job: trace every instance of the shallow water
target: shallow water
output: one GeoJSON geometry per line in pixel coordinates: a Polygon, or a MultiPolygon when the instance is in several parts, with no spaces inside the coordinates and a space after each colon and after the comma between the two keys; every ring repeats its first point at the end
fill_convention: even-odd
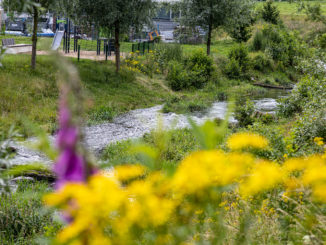
{"type": "MultiPolygon", "coordinates": [[[[108,144],[119,141],[138,138],[151,131],[156,128],[160,122],[165,130],[176,128],[182,128],[189,127],[188,118],[189,117],[198,124],[201,124],[208,120],[219,119],[224,119],[227,109],[227,102],[215,102],[208,111],[195,113],[188,116],[171,113],[161,113],[162,106],[160,105],[149,108],[133,110],[114,119],[113,122],[90,126],[84,128],[85,142],[89,150],[95,154],[97,154],[107,146],[108,144]]],[[[52,163],[44,155],[36,151],[30,149],[27,145],[30,143],[35,142],[36,139],[30,139],[22,144],[16,143],[13,145],[17,151],[17,155],[9,162],[14,165],[29,164],[27,163],[41,162],[47,164],[52,163]]],[[[263,98],[253,100],[254,103],[257,110],[264,112],[268,112],[272,113],[276,108],[278,103],[275,98],[283,97],[286,93],[281,90],[277,91],[274,91],[263,98]]],[[[237,121],[232,117],[228,120],[235,123],[237,121]]],[[[51,141],[54,142],[54,137],[50,136],[51,141]]]]}

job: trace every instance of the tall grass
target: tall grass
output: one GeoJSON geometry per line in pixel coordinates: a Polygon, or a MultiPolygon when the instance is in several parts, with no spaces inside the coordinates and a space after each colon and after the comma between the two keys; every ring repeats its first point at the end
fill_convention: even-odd
{"type": "Polygon", "coordinates": [[[51,229],[58,230],[62,226],[58,223],[53,221],[52,217],[52,213],[43,209],[42,196],[50,190],[47,184],[40,182],[33,183],[25,181],[19,183],[17,191],[9,195],[1,196],[0,201],[0,244],[29,244],[33,243],[33,240],[39,236],[45,234],[46,230],[52,227],[51,229]]]}

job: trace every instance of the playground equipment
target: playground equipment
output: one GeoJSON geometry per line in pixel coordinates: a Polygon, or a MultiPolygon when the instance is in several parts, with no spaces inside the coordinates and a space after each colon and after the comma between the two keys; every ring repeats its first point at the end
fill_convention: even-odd
{"type": "Polygon", "coordinates": [[[52,44],[51,50],[59,50],[57,49],[61,46],[62,38],[63,40],[64,31],[60,31],[58,30],[55,34],[52,44]]]}
{"type": "Polygon", "coordinates": [[[159,37],[160,36],[157,30],[153,31],[148,33],[150,41],[153,41],[155,37],[159,37]]]}

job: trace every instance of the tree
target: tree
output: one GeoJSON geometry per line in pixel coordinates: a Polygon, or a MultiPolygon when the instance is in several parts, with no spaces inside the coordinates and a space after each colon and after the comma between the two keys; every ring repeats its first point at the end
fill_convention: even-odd
{"type": "Polygon", "coordinates": [[[54,0],[33,0],[35,1],[27,0],[6,0],[2,3],[5,9],[9,8],[11,12],[12,11],[13,11],[17,13],[28,13],[32,16],[33,20],[33,24],[32,43],[31,69],[35,69],[36,65],[36,61],[37,41],[38,41],[37,36],[37,32],[38,22],[40,15],[50,8],[50,7],[54,0]]]}
{"type": "Polygon", "coordinates": [[[83,23],[89,25],[94,25],[102,30],[106,30],[108,32],[112,31],[114,33],[115,41],[116,71],[119,72],[120,68],[120,43],[119,39],[122,33],[128,33],[132,27],[138,30],[142,28],[144,24],[148,24],[151,22],[153,14],[155,14],[153,0],[99,0],[95,1],[83,0],[70,0],[72,1],[60,0],[64,10],[65,9],[71,9],[74,11],[65,13],[77,23],[83,23]]]}
{"type": "Polygon", "coordinates": [[[251,3],[247,2],[240,10],[238,18],[234,18],[230,20],[230,24],[225,28],[228,33],[237,43],[246,42],[251,38],[252,34],[252,25],[255,23],[256,19],[256,12],[255,14],[252,7],[251,9],[251,3]],[[249,6],[245,5],[249,4],[249,6]]]}
{"type": "Polygon", "coordinates": [[[244,16],[241,16],[241,10],[245,7],[249,7],[250,0],[183,0],[182,20],[183,24],[190,26],[200,26],[207,30],[207,55],[210,55],[211,39],[213,30],[219,27],[223,27],[228,26],[233,20],[240,19],[244,16]]]}
{"type": "Polygon", "coordinates": [[[267,0],[263,7],[262,14],[262,18],[267,22],[269,22],[273,24],[277,24],[279,21],[280,17],[280,13],[277,7],[278,6],[273,5],[273,1],[271,0],[267,0]]]}

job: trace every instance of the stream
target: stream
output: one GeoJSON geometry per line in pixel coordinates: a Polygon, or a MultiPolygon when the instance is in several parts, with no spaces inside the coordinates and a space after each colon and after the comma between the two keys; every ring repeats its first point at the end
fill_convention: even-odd
{"type": "MultiPolygon", "coordinates": [[[[157,127],[161,121],[165,130],[189,127],[188,118],[190,116],[171,113],[161,113],[162,105],[142,109],[133,110],[125,114],[123,114],[115,118],[112,122],[89,126],[88,126],[83,129],[85,137],[85,144],[90,151],[96,155],[98,155],[108,144],[129,139],[133,139],[141,137],[145,134],[157,128],[157,127]]],[[[15,142],[12,146],[16,149],[16,153],[15,157],[9,160],[9,164],[14,165],[19,165],[35,163],[36,162],[50,165],[51,161],[41,153],[31,149],[28,145],[30,145],[38,139],[32,138],[24,142],[15,142]]],[[[274,113],[278,104],[276,99],[283,97],[285,97],[288,91],[271,89],[262,97],[257,97],[253,98],[256,110],[263,112],[274,113]]],[[[198,124],[203,124],[206,120],[220,119],[224,119],[227,109],[227,102],[214,102],[210,109],[205,112],[199,112],[191,114],[190,118],[198,124]]],[[[231,116],[230,122],[236,123],[237,121],[231,116]]],[[[54,142],[55,136],[49,136],[51,141],[54,142]]]]}

